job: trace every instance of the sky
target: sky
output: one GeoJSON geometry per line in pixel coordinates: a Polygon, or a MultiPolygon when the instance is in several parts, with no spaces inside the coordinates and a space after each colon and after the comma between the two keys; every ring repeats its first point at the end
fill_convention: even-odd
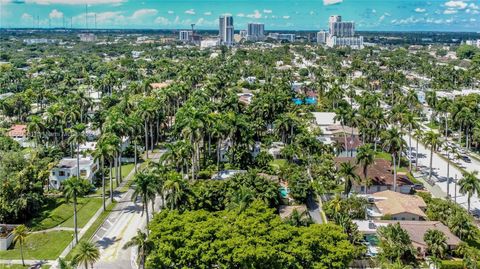
{"type": "Polygon", "coordinates": [[[95,27],[105,29],[187,29],[194,22],[197,29],[218,29],[218,16],[227,14],[234,16],[235,30],[245,29],[248,22],[265,22],[265,30],[316,30],[327,29],[329,15],[341,15],[345,21],[355,21],[357,31],[455,31],[480,32],[480,0],[0,0],[0,27],[32,27],[38,25],[43,28],[52,27],[94,28],[95,27]]]}

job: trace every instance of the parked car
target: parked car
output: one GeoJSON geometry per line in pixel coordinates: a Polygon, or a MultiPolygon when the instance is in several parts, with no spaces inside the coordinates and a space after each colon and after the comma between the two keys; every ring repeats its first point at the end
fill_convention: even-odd
{"type": "Polygon", "coordinates": [[[461,159],[467,163],[471,163],[471,160],[468,156],[464,155],[460,158],[463,158],[461,159]]]}

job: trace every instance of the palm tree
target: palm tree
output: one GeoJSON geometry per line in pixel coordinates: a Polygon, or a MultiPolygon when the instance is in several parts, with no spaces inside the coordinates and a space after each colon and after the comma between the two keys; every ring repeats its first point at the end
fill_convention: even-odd
{"type": "Polygon", "coordinates": [[[459,192],[463,194],[467,194],[468,210],[470,213],[470,200],[474,193],[480,194],[480,184],[479,180],[477,176],[478,175],[478,171],[473,171],[475,172],[467,172],[463,173],[463,178],[459,180],[458,184],[460,187],[459,192]]]}
{"type": "Polygon", "coordinates": [[[365,183],[365,194],[367,194],[368,182],[368,169],[370,165],[374,164],[375,160],[375,153],[372,148],[371,144],[366,144],[361,146],[357,148],[356,164],[360,164],[362,167],[363,174],[365,183]]]}
{"type": "Polygon", "coordinates": [[[134,246],[138,248],[137,262],[140,266],[141,268],[145,268],[145,264],[146,254],[147,256],[150,249],[150,242],[148,241],[148,237],[146,233],[143,233],[139,228],[137,231],[137,235],[130,239],[123,247],[123,249],[127,249],[134,246]]]}
{"type": "Polygon", "coordinates": [[[231,210],[235,210],[239,213],[243,212],[250,204],[254,199],[254,193],[247,187],[243,185],[237,191],[236,190],[230,199],[230,200],[227,207],[231,210]]]}
{"type": "Polygon", "coordinates": [[[19,243],[20,247],[20,251],[22,263],[23,266],[25,266],[23,250],[24,243],[25,245],[26,237],[28,236],[28,232],[26,226],[24,225],[19,225],[13,230],[14,240],[14,244],[19,243]]]}
{"type": "Polygon", "coordinates": [[[171,210],[178,208],[183,200],[184,200],[187,186],[186,185],[186,181],[182,178],[180,174],[174,171],[172,171],[167,174],[167,179],[164,185],[164,189],[167,194],[166,198],[167,202],[170,206],[171,210]]]}
{"type": "Polygon", "coordinates": [[[409,146],[409,172],[411,172],[412,168],[412,158],[411,160],[412,152],[412,130],[416,128],[418,128],[418,124],[414,114],[413,113],[409,111],[410,112],[405,113],[403,118],[402,119],[402,125],[407,126],[408,130],[409,146]]]}
{"type": "Polygon", "coordinates": [[[85,194],[85,191],[89,189],[90,185],[87,180],[82,180],[78,178],[72,177],[63,182],[63,193],[67,202],[69,202],[71,199],[73,203],[74,215],[74,226],[75,242],[78,243],[78,235],[77,214],[77,199],[85,194]]]}
{"type": "Polygon", "coordinates": [[[80,177],[80,144],[82,144],[86,142],[86,136],[84,132],[85,128],[85,124],[76,124],[70,131],[70,136],[68,140],[71,145],[76,144],[77,154],[77,179],[81,178],[80,177]]]}
{"type": "Polygon", "coordinates": [[[155,179],[152,175],[141,172],[136,174],[133,182],[134,187],[134,191],[131,196],[131,200],[135,202],[138,200],[139,196],[142,202],[142,215],[144,212],[146,216],[147,230],[147,235],[148,233],[149,216],[148,207],[148,203],[154,199],[155,199],[156,192],[155,179]]]}
{"type": "Polygon", "coordinates": [[[429,175],[429,179],[431,179],[432,175],[433,167],[432,169],[433,159],[433,152],[435,151],[441,146],[440,135],[432,131],[429,131],[424,134],[423,141],[426,145],[430,147],[430,156],[429,175]]]}
{"type": "Polygon", "coordinates": [[[41,141],[42,132],[44,131],[45,127],[41,117],[37,116],[30,116],[30,121],[27,126],[27,132],[30,136],[34,138],[35,144],[35,148],[36,146],[37,148],[41,141]]]}
{"type": "Polygon", "coordinates": [[[102,171],[102,191],[103,209],[105,212],[106,208],[106,196],[105,175],[105,158],[108,157],[109,152],[108,151],[108,145],[102,138],[104,137],[101,137],[98,142],[95,151],[93,155],[96,160],[100,159],[101,163],[102,171]]]}
{"type": "Polygon", "coordinates": [[[97,261],[98,261],[100,257],[100,253],[97,247],[92,243],[88,241],[83,241],[78,244],[77,249],[73,258],[73,261],[77,264],[83,264],[85,268],[86,269],[88,269],[88,266],[91,265],[93,269],[93,264],[97,261]]]}
{"type": "Polygon", "coordinates": [[[426,242],[427,246],[427,252],[431,254],[434,258],[443,258],[448,248],[448,246],[446,241],[447,239],[445,235],[442,231],[434,229],[429,229],[424,235],[424,241],[426,242]]]}
{"type": "Polygon", "coordinates": [[[349,194],[353,184],[353,182],[356,182],[359,178],[357,174],[355,172],[356,166],[349,162],[345,162],[340,164],[340,168],[338,171],[339,176],[340,176],[344,179],[345,183],[345,194],[349,194]]]}
{"type": "Polygon", "coordinates": [[[418,159],[419,145],[419,141],[422,140],[423,140],[423,134],[424,134],[422,130],[420,129],[416,129],[413,134],[413,136],[416,140],[416,152],[415,156],[416,160],[415,165],[415,170],[418,170],[418,159]]]}
{"type": "Polygon", "coordinates": [[[383,145],[387,152],[391,154],[393,160],[394,178],[394,191],[396,191],[397,185],[397,159],[400,166],[400,155],[406,143],[403,139],[403,133],[396,128],[391,128],[386,131],[382,134],[383,138],[383,145]]]}

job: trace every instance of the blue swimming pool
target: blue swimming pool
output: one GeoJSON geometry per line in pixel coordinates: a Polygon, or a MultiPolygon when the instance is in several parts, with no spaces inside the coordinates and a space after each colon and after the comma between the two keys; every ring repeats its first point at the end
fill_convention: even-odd
{"type": "Polygon", "coordinates": [[[290,192],[288,188],[282,186],[282,187],[279,188],[279,191],[282,198],[287,198],[289,193],[290,192]]]}

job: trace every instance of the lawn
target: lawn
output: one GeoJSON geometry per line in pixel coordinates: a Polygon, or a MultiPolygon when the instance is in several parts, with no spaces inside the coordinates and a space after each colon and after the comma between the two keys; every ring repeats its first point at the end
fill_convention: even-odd
{"type": "MultiPolygon", "coordinates": [[[[32,267],[28,265],[25,266],[17,264],[9,265],[4,264],[0,264],[0,269],[27,269],[32,267]]],[[[38,269],[46,269],[50,268],[50,265],[43,265],[38,269]]]]}
{"type": "Polygon", "coordinates": [[[392,162],[392,158],[390,153],[384,152],[376,152],[376,153],[375,157],[377,158],[386,160],[392,162]]]}
{"type": "MultiPolygon", "coordinates": [[[[68,227],[73,227],[73,203],[65,203],[63,198],[57,198],[45,207],[40,216],[33,219],[28,226],[33,230],[42,230],[52,228],[57,226],[68,227]]],[[[101,206],[102,202],[102,198],[79,198],[77,208],[77,219],[79,228],[83,227],[101,206]]]]}
{"type": "Polygon", "coordinates": [[[272,166],[272,168],[276,169],[280,169],[286,165],[287,164],[287,160],[283,159],[276,159],[270,162],[270,166],[272,166]]]}
{"type": "MultiPolygon", "coordinates": [[[[134,168],[134,163],[129,163],[127,164],[122,165],[122,169],[121,174],[122,178],[128,177],[127,176],[134,168]]],[[[116,173],[115,168],[113,172],[113,177],[115,177],[116,173]]]]}
{"type": "MultiPolygon", "coordinates": [[[[90,238],[94,235],[97,230],[103,223],[108,216],[112,211],[114,208],[117,202],[113,202],[108,205],[106,211],[103,211],[88,230],[87,230],[83,236],[80,240],[81,241],[90,240],[90,238]]],[[[76,248],[75,246],[65,258],[67,260],[71,260],[73,252],[74,252],[76,248]]]]}
{"type": "Polygon", "coordinates": [[[429,123],[425,125],[431,129],[435,130],[439,128],[439,125],[437,123],[433,122],[429,122],[429,123]]]}
{"type": "MultiPolygon", "coordinates": [[[[27,237],[24,247],[24,259],[52,260],[56,259],[67,246],[71,241],[73,237],[73,232],[69,231],[54,231],[50,232],[31,234],[27,237]]],[[[0,251],[0,259],[21,259],[20,252],[19,244],[15,244],[14,248],[6,251],[0,251]]]]}

